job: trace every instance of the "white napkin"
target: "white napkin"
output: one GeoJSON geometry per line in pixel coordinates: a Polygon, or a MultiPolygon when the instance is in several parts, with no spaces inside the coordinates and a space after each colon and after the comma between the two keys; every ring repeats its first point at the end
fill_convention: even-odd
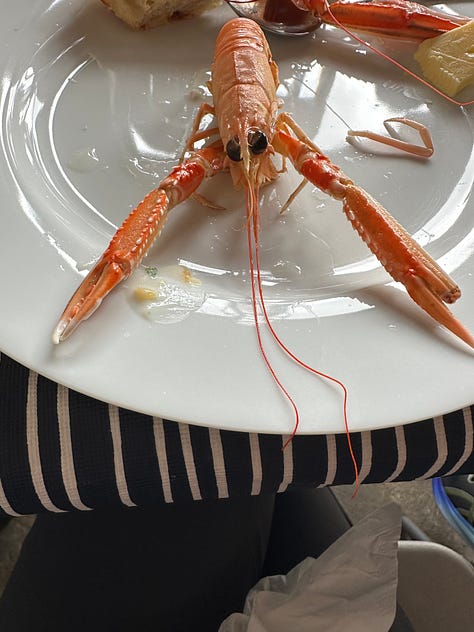
{"type": "Polygon", "coordinates": [[[387,632],[394,621],[396,606],[396,594],[398,575],[397,548],[401,527],[401,511],[398,505],[392,503],[371,514],[355,525],[335,542],[318,558],[306,558],[287,574],[263,578],[248,594],[243,613],[232,614],[220,625],[219,632],[352,632],[387,632]]]}

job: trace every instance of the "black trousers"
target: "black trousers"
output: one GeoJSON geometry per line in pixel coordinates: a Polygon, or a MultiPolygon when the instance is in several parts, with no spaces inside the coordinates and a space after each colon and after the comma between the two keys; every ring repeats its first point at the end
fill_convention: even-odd
{"type": "MultiPolygon", "coordinates": [[[[308,555],[316,557],[350,527],[350,523],[329,489],[290,491],[277,496],[266,495],[221,501],[210,501],[162,506],[155,508],[39,516],[26,539],[18,562],[0,603],[0,632],[148,632],[217,632],[220,624],[229,614],[242,610],[245,597],[251,587],[263,576],[287,572],[308,555]]],[[[393,631],[411,629],[394,627],[393,631]]]]}

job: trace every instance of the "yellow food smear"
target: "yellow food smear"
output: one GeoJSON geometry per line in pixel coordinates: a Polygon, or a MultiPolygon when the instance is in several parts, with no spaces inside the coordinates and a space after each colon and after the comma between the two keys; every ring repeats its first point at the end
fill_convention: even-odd
{"type": "Polygon", "coordinates": [[[201,280],[196,277],[193,276],[192,272],[188,268],[183,266],[182,269],[183,275],[183,279],[185,283],[197,286],[201,285],[201,280]]]}
{"type": "Polygon", "coordinates": [[[474,20],[464,25],[458,27],[439,36],[423,41],[419,46],[415,54],[415,58],[419,63],[426,79],[450,97],[454,96],[463,89],[474,82],[474,20]]]}
{"type": "Polygon", "coordinates": [[[134,297],[137,302],[144,302],[153,300],[157,298],[157,292],[151,288],[141,287],[137,287],[134,291],[134,297]]]}

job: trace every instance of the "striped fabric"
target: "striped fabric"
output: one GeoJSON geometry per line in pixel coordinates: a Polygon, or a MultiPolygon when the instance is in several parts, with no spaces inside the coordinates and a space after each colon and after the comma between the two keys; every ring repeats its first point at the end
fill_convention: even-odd
{"type": "MultiPolygon", "coordinates": [[[[205,499],[233,497],[283,491],[291,486],[322,486],[354,483],[354,474],[345,435],[322,435],[298,436],[282,451],[285,436],[233,432],[187,425],[139,414],[98,401],[58,385],[27,369],[4,355],[0,355],[0,513],[18,515],[93,509],[124,506],[129,507],[205,499]]],[[[400,427],[353,434],[352,439],[363,483],[414,480],[459,472],[474,473],[473,428],[472,408],[466,408],[440,417],[400,427]]]]}

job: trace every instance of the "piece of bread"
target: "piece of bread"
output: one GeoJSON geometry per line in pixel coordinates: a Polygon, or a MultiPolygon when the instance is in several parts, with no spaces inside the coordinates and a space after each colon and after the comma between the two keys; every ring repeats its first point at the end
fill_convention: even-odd
{"type": "Polygon", "coordinates": [[[115,15],[134,29],[149,29],[164,24],[173,20],[186,18],[198,15],[221,4],[223,0],[101,0],[115,15]]]}

